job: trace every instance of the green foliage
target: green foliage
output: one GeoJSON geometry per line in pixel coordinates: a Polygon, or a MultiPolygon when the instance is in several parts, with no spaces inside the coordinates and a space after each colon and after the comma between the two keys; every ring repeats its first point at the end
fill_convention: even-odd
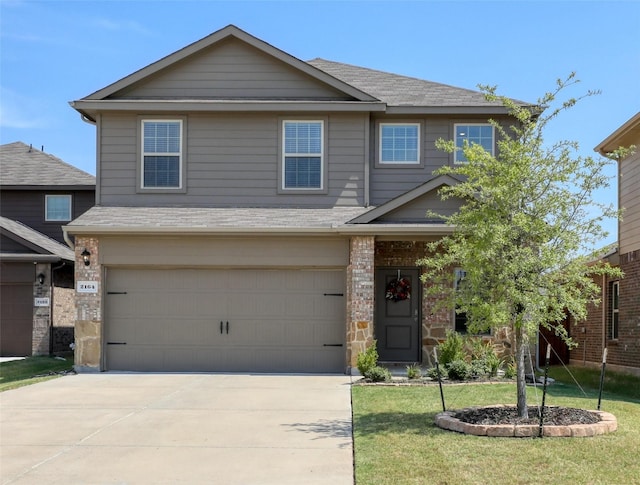
{"type": "Polygon", "coordinates": [[[407,378],[410,380],[419,379],[421,376],[421,372],[420,367],[416,364],[411,364],[406,367],[407,371],[407,378]]]}
{"type": "Polygon", "coordinates": [[[372,382],[386,382],[390,381],[392,377],[390,371],[383,367],[375,366],[370,369],[363,376],[368,379],[372,382]]]}
{"type": "Polygon", "coordinates": [[[29,357],[25,359],[6,362],[0,364],[0,391],[13,389],[60,376],[63,373],[72,371],[74,362],[71,354],[66,360],[47,356],[41,356],[29,357]]]}
{"type": "Polygon", "coordinates": [[[366,377],[370,370],[376,367],[378,361],[377,342],[375,339],[372,343],[365,351],[358,354],[356,363],[358,370],[362,376],[366,377]]]}
{"type": "Polygon", "coordinates": [[[472,375],[472,366],[464,360],[459,359],[447,363],[445,367],[447,371],[449,379],[461,381],[470,378],[472,375]]]}
{"type": "MultiPolygon", "coordinates": [[[[430,368],[426,371],[426,376],[433,380],[438,380],[438,370],[435,366],[430,368]]],[[[443,366],[439,366],[440,375],[440,379],[444,380],[448,378],[448,375],[446,370],[443,366]]]]}
{"type": "Polygon", "coordinates": [[[444,342],[440,343],[438,347],[438,360],[441,366],[445,367],[449,363],[456,360],[463,360],[465,356],[464,346],[465,348],[464,338],[458,333],[449,329],[446,334],[446,338],[444,342]]]}
{"type": "Polygon", "coordinates": [[[504,377],[508,379],[512,379],[516,377],[517,369],[515,361],[511,359],[506,362],[504,371],[505,371],[504,377]]]}
{"type": "MultiPolygon", "coordinates": [[[[511,118],[490,120],[496,134],[497,148],[494,155],[477,144],[467,144],[461,149],[469,163],[442,166],[435,175],[450,175],[462,182],[440,189],[442,199],[456,198],[463,201],[461,209],[452,215],[429,214],[440,218],[456,229],[453,233],[429,245],[430,255],[419,262],[424,268],[422,279],[429,294],[446,296],[441,303],[466,313],[472,333],[482,329],[511,326],[514,331],[515,347],[518,363],[524,360],[524,341],[528,335],[535,335],[539,327],[552,325],[563,320],[568,312],[576,322],[585,319],[588,305],[599,303],[599,289],[592,277],[599,275],[621,277],[621,271],[602,261],[597,262],[596,244],[608,235],[601,225],[604,218],[620,216],[613,204],[600,204],[594,200],[594,193],[609,186],[609,179],[604,170],[612,161],[607,159],[579,156],[577,143],[563,140],[545,144],[544,135],[548,124],[579,101],[596,93],[588,92],[583,96],[562,101],[558,100],[560,93],[578,83],[573,73],[566,80],[558,80],[555,89],[541,97],[535,105],[524,105],[506,97],[497,95],[495,87],[481,86],[487,99],[503,103],[511,118]],[[466,275],[454,293],[451,279],[454,266],[464,268],[466,275]]],[[[523,372],[518,378],[518,409],[526,409],[523,372]]],[[[455,141],[439,140],[436,147],[450,153],[456,150],[455,141]]],[[[619,157],[623,151],[617,151],[613,158],[619,157]]]]}

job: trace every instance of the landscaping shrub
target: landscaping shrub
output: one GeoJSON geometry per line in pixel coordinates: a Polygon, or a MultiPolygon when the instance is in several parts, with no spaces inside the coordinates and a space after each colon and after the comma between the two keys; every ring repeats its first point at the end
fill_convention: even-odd
{"type": "Polygon", "coordinates": [[[390,381],[392,377],[390,371],[384,367],[376,366],[368,370],[369,371],[363,376],[373,382],[386,382],[390,381]]]}
{"type": "Polygon", "coordinates": [[[463,337],[458,333],[449,329],[446,334],[446,340],[438,345],[438,357],[440,365],[445,366],[450,363],[457,360],[465,360],[465,353],[464,348],[465,346],[463,337]]]}
{"type": "Polygon", "coordinates": [[[446,367],[449,379],[454,380],[464,380],[469,378],[472,372],[471,365],[462,359],[458,359],[447,363],[446,367]]]}
{"type": "MultiPolygon", "coordinates": [[[[433,368],[428,369],[426,373],[426,376],[436,381],[438,380],[438,372],[436,367],[431,367],[433,368]]],[[[441,365],[439,369],[440,371],[440,377],[442,380],[447,379],[448,375],[446,370],[447,369],[442,366],[441,365]]]]}
{"type": "Polygon", "coordinates": [[[365,351],[358,354],[356,363],[358,370],[362,376],[367,377],[367,375],[371,370],[377,366],[378,359],[377,344],[376,339],[372,343],[365,351]]]}
{"type": "Polygon", "coordinates": [[[421,377],[421,372],[420,368],[417,364],[407,365],[407,376],[409,380],[418,379],[421,377]]]}

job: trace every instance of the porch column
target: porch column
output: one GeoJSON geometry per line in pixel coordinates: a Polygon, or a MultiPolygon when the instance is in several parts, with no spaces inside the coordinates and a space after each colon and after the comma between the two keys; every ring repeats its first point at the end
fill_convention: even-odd
{"type": "Polygon", "coordinates": [[[350,369],[355,368],[358,354],[366,349],[373,341],[374,330],[373,326],[374,310],[374,272],[375,236],[357,236],[350,239],[350,261],[347,271],[347,365],[350,369]]]}
{"type": "Polygon", "coordinates": [[[51,276],[51,263],[35,263],[35,280],[33,286],[33,300],[34,304],[33,313],[32,338],[32,355],[45,355],[49,354],[50,348],[51,306],[51,291],[52,285],[51,276]],[[39,282],[42,278],[42,283],[39,282]]]}
{"type": "Polygon", "coordinates": [[[101,370],[102,346],[102,293],[103,289],[101,280],[102,270],[99,261],[99,238],[85,237],[78,236],[75,242],[75,279],[76,289],[75,296],[77,312],[77,319],[75,323],[75,369],[79,372],[95,372],[101,370]],[[86,249],[89,253],[89,265],[85,265],[83,253],[86,249]]]}

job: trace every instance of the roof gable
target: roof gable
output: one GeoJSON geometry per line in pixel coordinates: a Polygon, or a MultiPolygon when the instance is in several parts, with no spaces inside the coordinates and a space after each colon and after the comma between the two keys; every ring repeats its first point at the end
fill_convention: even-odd
{"type": "MultiPolygon", "coordinates": [[[[153,86],[161,84],[183,74],[186,67],[197,61],[212,60],[216,54],[222,54],[217,64],[224,64],[224,57],[231,52],[230,46],[235,46],[235,52],[252,53],[252,57],[258,54],[269,59],[264,62],[273,66],[274,61],[280,63],[289,76],[295,76],[299,79],[303,78],[317,87],[323,85],[326,93],[331,93],[331,97],[361,101],[378,101],[370,95],[280,50],[232,25],[230,25],[141,69],[126,77],[82,99],[85,100],[104,100],[110,98],[117,98],[121,95],[132,96],[136,93],[140,94],[140,87],[147,83],[153,86]]],[[[207,90],[206,82],[217,82],[216,76],[221,73],[213,71],[200,80],[206,84],[193,92],[200,92],[202,98],[212,91],[207,90]]],[[[243,73],[244,81],[250,81],[251,71],[243,73]]],[[[229,98],[229,92],[223,93],[223,98],[229,98]]],[[[161,92],[156,96],[165,97],[161,92]]],[[[180,81],[184,87],[184,79],[180,81]]]]}
{"type": "Polygon", "coordinates": [[[460,182],[449,175],[442,175],[434,178],[406,193],[401,195],[350,221],[351,224],[366,224],[380,222],[388,222],[405,223],[420,222],[425,223],[429,222],[426,213],[428,209],[440,213],[450,214],[459,206],[459,201],[454,200],[448,201],[442,201],[437,193],[438,189],[444,185],[453,186],[460,182]]]}
{"type": "Polygon", "coordinates": [[[96,182],[95,177],[71,165],[52,155],[43,152],[21,142],[14,142],[0,146],[0,185],[5,187],[10,186],[63,187],[67,188],[72,187],[76,190],[94,190],[96,182]]]}

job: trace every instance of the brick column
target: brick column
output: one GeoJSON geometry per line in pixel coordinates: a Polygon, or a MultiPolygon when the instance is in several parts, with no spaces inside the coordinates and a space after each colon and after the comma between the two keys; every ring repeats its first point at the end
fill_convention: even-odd
{"type": "Polygon", "coordinates": [[[75,243],[75,277],[76,291],[75,295],[77,314],[77,319],[75,323],[75,367],[77,372],[93,372],[101,370],[102,350],[102,270],[99,261],[99,242],[97,238],[87,237],[77,237],[75,243]],[[89,282],[97,284],[97,291],[93,292],[78,291],[78,285],[82,282],[89,282]],[[90,264],[85,266],[82,253],[86,248],[90,253],[90,264]]]}
{"type": "Polygon", "coordinates": [[[374,310],[374,274],[375,238],[371,236],[357,236],[350,239],[350,263],[347,269],[347,366],[351,368],[355,367],[358,354],[366,349],[373,341],[374,330],[373,326],[374,310]]]}
{"type": "Polygon", "coordinates": [[[32,355],[48,355],[50,350],[51,303],[51,290],[52,286],[51,273],[51,263],[35,263],[35,279],[33,287],[33,304],[32,347],[32,355]],[[41,274],[43,278],[43,283],[41,284],[38,279],[41,274]]]}

